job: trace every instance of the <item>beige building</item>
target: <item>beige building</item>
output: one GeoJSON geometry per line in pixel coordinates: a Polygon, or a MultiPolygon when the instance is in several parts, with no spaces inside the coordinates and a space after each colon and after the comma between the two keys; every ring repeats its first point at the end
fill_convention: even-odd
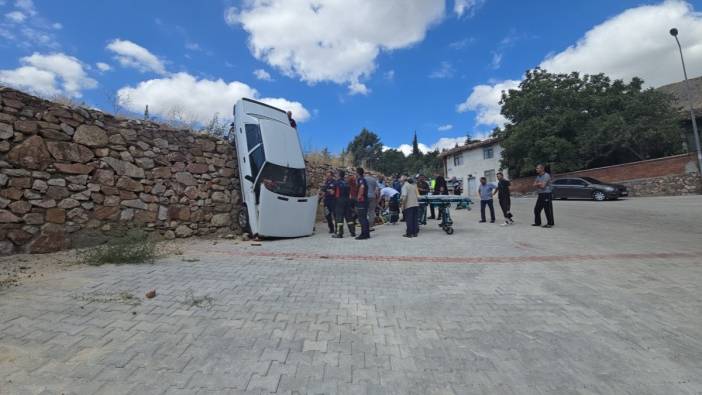
{"type": "Polygon", "coordinates": [[[445,177],[449,181],[453,176],[462,181],[464,195],[473,196],[476,192],[480,177],[486,177],[488,182],[496,183],[496,173],[501,171],[507,176],[507,169],[502,169],[500,163],[502,156],[502,150],[498,139],[489,139],[478,142],[475,142],[448,150],[442,152],[439,156],[443,161],[445,177]]]}

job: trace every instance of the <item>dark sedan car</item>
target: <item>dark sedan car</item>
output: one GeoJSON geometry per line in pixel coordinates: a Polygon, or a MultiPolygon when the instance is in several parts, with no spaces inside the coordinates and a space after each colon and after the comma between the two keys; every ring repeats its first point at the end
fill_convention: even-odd
{"type": "Polygon", "coordinates": [[[605,183],[590,177],[571,177],[567,178],[561,178],[553,181],[553,199],[593,199],[597,201],[612,200],[622,197],[628,196],[628,192],[626,187],[622,185],[605,183]]]}

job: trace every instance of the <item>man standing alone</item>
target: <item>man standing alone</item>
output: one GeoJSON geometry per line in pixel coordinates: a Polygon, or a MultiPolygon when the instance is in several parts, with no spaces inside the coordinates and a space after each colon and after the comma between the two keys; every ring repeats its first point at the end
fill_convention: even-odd
{"type": "Polygon", "coordinates": [[[368,200],[367,196],[368,190],[368,186],[364,174],[364,169],[360,167],[357,170],[357,178],[356,182],[358,187],[357,194],[357,203],[356,209],[358,218],[361,225],[361,234],[354,239],[358,240],[370,239],[370,234],[368,218],[368,200]]]}
{"type": "Polygon", "coordinates": [[[541,212],[545,211],[547,222],[542,228],[550,228],[554,226],[553,208],[552,201],[552,182],[550,174],[545,171],[544,165],[540,164],[536,167],[537,176],[533,185],[535,186],[538,196],[536,204],[534,209],[535,219],[533,226],[541,226],[541,212]]]}
{"type": "Polygon", "coordinates": [[[486,206],[490,208],[491,223],[495,223],[495,214],[493,200],[493,193],[495,186],[487,183],[486,177],[480,177],[480,185],[478,188],[478,193],[480,198],[481,204],[481,218],[480,223],[485,223],[486,221],[485,210],[486,206]]]}
{"type": "Polygon", "coordinates": [[[498,180],[498,184],[493,196],[496,192],[498,195],[498,200],[504,216],[505,218],[505,223],[502,225],[510,225],[514,223],[513,216],[511,212],[510,185],[511,185],[510,181],[506,180],[502,172],[498,172],[496,175],[498,180]]]}

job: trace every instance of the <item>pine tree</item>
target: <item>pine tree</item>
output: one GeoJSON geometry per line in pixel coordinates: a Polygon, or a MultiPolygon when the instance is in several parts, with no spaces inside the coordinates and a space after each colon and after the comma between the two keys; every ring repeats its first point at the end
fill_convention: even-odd
{"type": "Polygon", "coordinates": [[[145,120],[149,120],[150,118],[149,112],[149,108],[148,104],[145,106],[144,117],[145,120]]]}
{"type": "Polygon", "coordinates": [[[416,158],[418,158],[422,156],[422,154],[419,148],[417,134],[415,130],[412,145],[412,156],[416,158]]]}

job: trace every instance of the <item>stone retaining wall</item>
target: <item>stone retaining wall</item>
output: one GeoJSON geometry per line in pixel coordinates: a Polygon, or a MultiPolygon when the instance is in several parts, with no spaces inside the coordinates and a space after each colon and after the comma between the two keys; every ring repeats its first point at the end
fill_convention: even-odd
{"type": "Polygon", "coordinates": [[[0,87],[0,255],[20,252],[45,253],[70,247],[96,244],[125,229],[137,227],[156,232],[163,237],[170,238],[239,231],[234,216],[240,201],[238,173],[235,154],[230,144],[223,140],[169,127],[151,122],[117,118],[99,111],[82,108],[73,108],[43,100],[12,89],[0,87]]]}

